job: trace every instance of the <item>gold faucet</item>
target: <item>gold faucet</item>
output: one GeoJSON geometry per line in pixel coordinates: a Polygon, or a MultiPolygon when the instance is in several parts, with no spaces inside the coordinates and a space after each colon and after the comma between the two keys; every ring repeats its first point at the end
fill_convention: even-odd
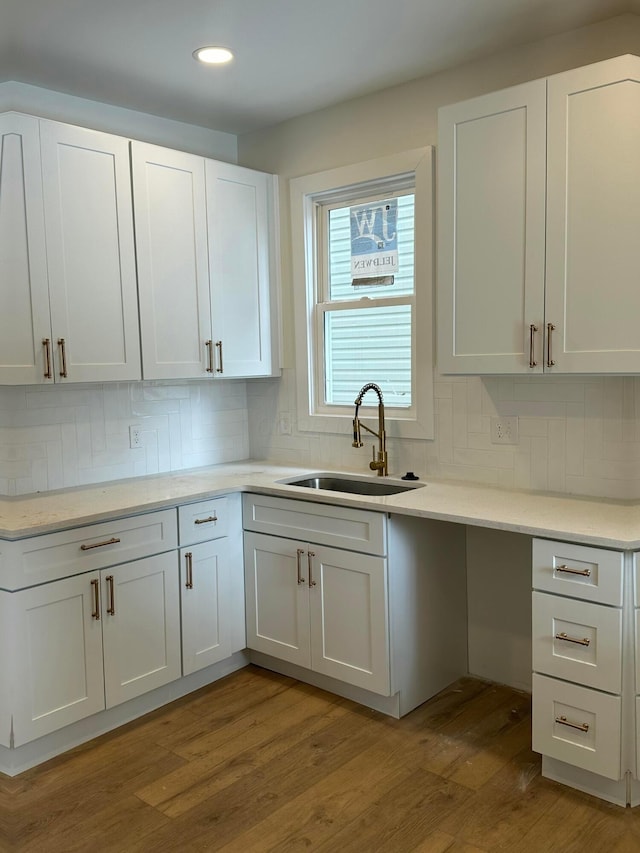
{"type": "Polygon", "coordinates": [[[383,396],[380,387],[374,383],[368,383],[363,386],[355,400],[355,412],[353,422],[353,447],[362,447],[363,443],[361,439],[361,427],[379,439],[377,459],[375,445],[373,449],[373,459],[369,464],[370,470],[377,470],[379,476],[386,476],[388,472],[388,467],[386,445],[386,436],[384,418],[384,409],[383,396]],[[378,409],[378,432],[374,431],[361,422],[357,415],[364,396],[370,390],[375,390],[379,400],[378,409]]]}

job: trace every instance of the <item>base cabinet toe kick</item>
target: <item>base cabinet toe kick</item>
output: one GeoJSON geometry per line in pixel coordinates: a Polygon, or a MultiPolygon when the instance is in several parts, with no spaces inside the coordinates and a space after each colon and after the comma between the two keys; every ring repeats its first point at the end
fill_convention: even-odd
{"type": "Polygon", "coordinates": [[[640,621],[639,554],[534,538],[532,552],[532,618],[533,629],[532,748],[543,755],[542,775],[622,806],[640,806],[640,655],[638,651],[640,621]]]}

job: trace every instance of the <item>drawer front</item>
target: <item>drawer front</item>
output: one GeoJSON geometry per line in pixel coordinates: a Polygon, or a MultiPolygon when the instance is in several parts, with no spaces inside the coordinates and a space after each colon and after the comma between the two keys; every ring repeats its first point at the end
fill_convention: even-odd
{"type": "Polygon", "coordinates": [[[609,550],[547,540],[533,539],[533,588],[600,603],[621,606],[623,590],[623,553],[609,550]]]}
{"type": "Polygon", "coordinates": [[[296,539],[382,556],[386,555],[386,519],[384,514],[358,509],[257,495],[245,494],[243,498],[243,525],[245,529],[267,534],[296,539]]]}
{"type": "Polygon", "coordinates": [[[15,552],[10,571],[6,573],[3,582],[10,589],[17,589],[102,568],[175,549],[177,545],[177,532],[176,513],[174,509],[169,509],[21,540],[15,543],[15,552]]]}
{"type": "Polygon", "coordinates": [[[532,749],[537,752],[617,781],[621,775],[621,698],[536,674],[533,678],[533,708],[532,749]]]}
{"type": "Polygon", "coordinates": [[[616,608],[535,592],[533,596],[533,667],[534,671],[581,684],[612,693],[619,693],[621,689],[622,657],[622,611],[616,608]]]}
{"type": "Polygon", "coordinates": [[[178,521],[180,545],[194,544],[227,536],[228,530],[228,499],[223,497],[185,505],[178,507],[178,521]]]}

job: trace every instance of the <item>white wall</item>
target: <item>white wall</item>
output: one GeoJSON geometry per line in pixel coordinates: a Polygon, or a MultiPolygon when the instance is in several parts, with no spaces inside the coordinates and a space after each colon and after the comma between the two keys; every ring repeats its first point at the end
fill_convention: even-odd
{"type": "Polygon", "coordinates": [[[0,84],[0,112],[15,111],[37,115],[44,118],[65,122],[190,152],[229,162],[237,162],[237,136],[115,106],[94,101],[18,82],[9,81],[0,84]]]}
{"type": "MultiPolygon", "coordinates": [[[[293,308],[293,288],[303,283],[292,282],[287,179],[437,142],[437,109],[442,105],[624,53],[640,52],[640,16],[626,15],[501,54],[288,121],[275,127],[239,137],[239,162],[282,175],[283,282],[285,375],[283,383],[248,383],[251,455],[317,467],[340,466],[366,471],[369,450],[352,450],[349,436],[327,436],[295,430],[295,370],[293,308]],[[292,436],[278,435],[279,412],[291,413],[294,425],[292,436]]],[[[640,497],[640,383],[635,379],[592,377],[453,378],[436,376],[436,439],[432,442],[390,442],[390,469],[397,474],[411,469],[422,476],[474,481],[524,489],[534,489],[617,498],[640,497]],[[495,446],[489,440],[489,418],[495,414],[519,416],[520,442],[516,447],[495,446]]]]}

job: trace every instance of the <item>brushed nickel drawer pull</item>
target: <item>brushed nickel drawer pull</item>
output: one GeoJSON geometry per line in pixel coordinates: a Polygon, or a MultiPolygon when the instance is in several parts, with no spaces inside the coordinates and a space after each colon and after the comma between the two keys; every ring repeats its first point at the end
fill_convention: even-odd
{"type": "Polygon", "coordinates": [[[589,724],[584,723],[580,724],[569,721],[565,716],[560,716],[555,718],[555,722],[562,725],[576,729],[585,733],[589,732],[589,724]]]}
{"type": "Polygon", "coordinates": [[[547,323],[547,359],[546,363],[549,368],[555,365],[555,362],[552,358],[552,349],[551,342],[552,332],[557,328],[551,323],[547,323]]]}
{"type": "Polygon", "coordinates": [[[308,561],[309,583],[309,588],[315,587],[317,585],[315,580],[313,580],[312,575],[312,560],[315,555],[314,552],[308,551],[308,561]]]}
{"type": "Polygon", "coordinates": [[[304,549],[297,549],[296,553],[297,565],[297,581],[298,585],[306,583],[304,579],[301,574],[301,558],[304,553],[304,549]]]}
{"type": "Polygon", "coordinates": [[[66,344],[64,338],[58,338],[58,345],[60,349],[61,355],[61,362],[60,377],[67,378],[68,374],[67,372],[66,355],[66,344]]]}
{"type": "Polygon", "coordinates": [[[186,572],[186,576],[185,589],[193,589],[193,560],[191,551],[185,554],[186,572]]]}
{"type": "Polygon", "coordinates": [[[198,525],[208,523],[212,523],[210,522],[216,523],[218,519],[217,520],[217,516],[214,512],[214,515],[201,519],[195,519],[194,524],[198,525]]]}
{"type": "Polygon", "coordinates": [[[95,579],[91,581],[91,585],[93,589],[94,607],[92,614],[92,618],[96,620],[100,620],[100,612],[99,589],[99,579],[95,579]]]}
{"type": "Polygon", "coordinates": [[[567,573],[580,576],[587,577],[591,577],[591,569],[586,569],[582,570],[569,568],[565,563],[561,565],[556,567],[555,571],[562,573],[567,573]]]}
{"type": "Polygon", "coordinates": [[[213,341],[210,339],[205,342],[207,350],[207,361],[208,365],[205,372],[214,373],[213,356],[213,341]]]}
{"type": "Polygon", "coordinates": [[[215,345],[218,350],[219,366],[215,371],[221,374],[223,373],[223,360],[222,341],[216,341],[215,345]]]}
{"type": "Polygon", "coordinates": [[[106,579],[109,589],[109,606],[107,609],[107,613],[111,615],[115,615],[115,604],[114,583],[114,579],[113,575],[108,575],[106,579]]]}
{"type": "Polygon", "coordinates": [[[97,548],[114,544],[120,543],[121,539],[116,537],[112,537],[111,539],[96,543],[87,545],[88,544],[83,544],[79,547],[82,551],[86,551],[97,548]]]}
{"type": "Polygon", "coordinates": [[[45,351],[45,367],[44,378],[48,379],[52,378],[51,351],[51,342],[49,338],[45,338],[42,343],[45,351]]]}
{"type": "Polygon", "coordinates": [[[589,646],[591,642],[589,638],[582,638],[582,639],[569,636],[564,631],[555,635],[555,639],[561,640],[572,643],[584,646],[589,646]]]}
{"type": "Polygon", "coordinates": [[[538,327],[532,323],[529,328],[530,330],[529,355],[529,367],[532,368],[538,365],[534,358],[534,334],[538,331],[538,327]]]}

